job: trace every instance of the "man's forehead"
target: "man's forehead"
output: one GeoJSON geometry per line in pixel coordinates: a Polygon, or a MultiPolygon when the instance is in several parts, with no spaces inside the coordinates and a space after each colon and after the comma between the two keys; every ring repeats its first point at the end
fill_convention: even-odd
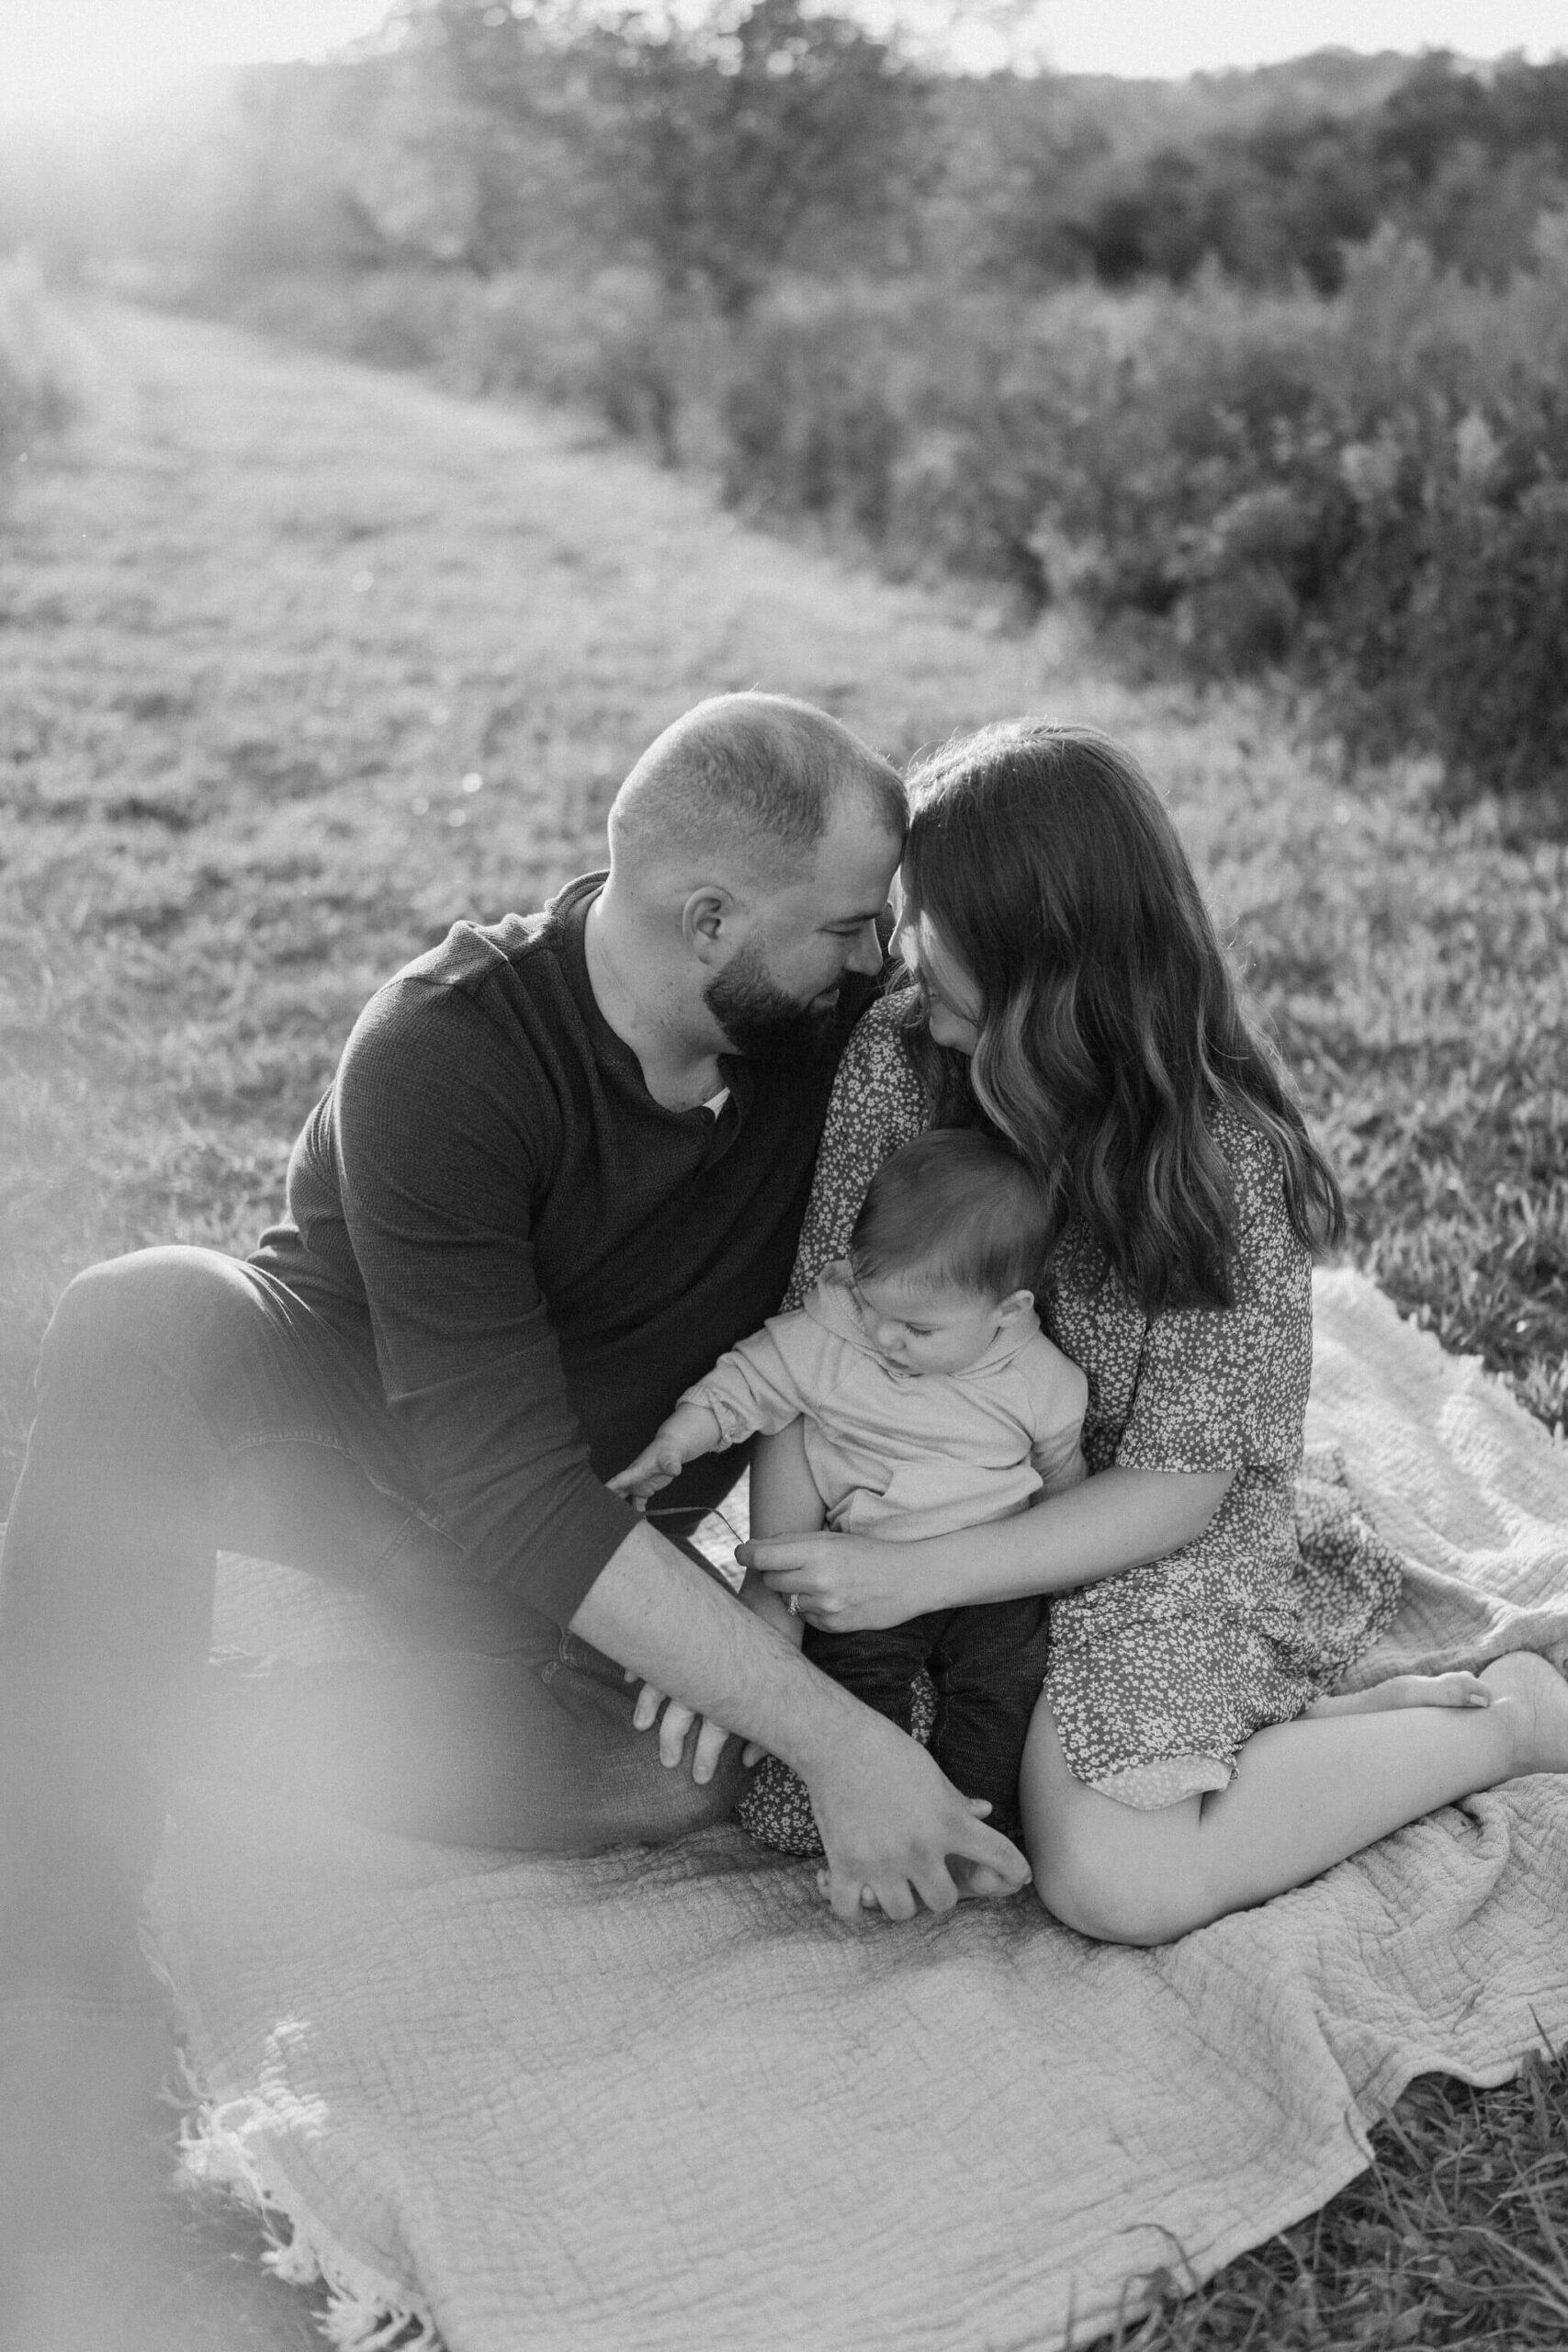
{"type": "Polygon", "coordinates": [[[880,913],[886,903],[901,854],[901,842],[879,824],[863,822],[855,826],[841,824],[829,828],[818,842],[815,869],[807,887],[821,911],[818,920],[828,922],[845,921],[857,914],[869,918],[880,913]]]}

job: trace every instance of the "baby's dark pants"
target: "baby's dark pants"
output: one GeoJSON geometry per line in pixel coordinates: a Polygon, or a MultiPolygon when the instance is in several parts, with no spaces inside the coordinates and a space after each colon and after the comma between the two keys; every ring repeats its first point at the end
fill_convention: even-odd
{"type": "Polygon", "coordinates": [[[265,1270],[202,1249],[152,1249],[88,1270],[64,1295],[43,1345],[39,1408],[0,1562],[0,1990],[72,1989],[107,1997],[156,1854],[171,1778],[200,1760],[201,1740],[269,1788],[410,1835],[511,1849],[579,1851],[671,1838],[731,1813],[741,1783],[734,1743],[707,1787],[660,1763],[655,1740],[632,1729],[634,1692],[616,1664],[512,1597],[465,1574],[462,1550],[423,1510],[420,1478],[383,1396],[374,1361],[265,1270]],[[218,1548],[300,1567],[365,1596],[385,1654],[362,1662],[276,1668],[259,1680],[206,1674],[218,1548]]]}
{"type": "Polygon", "coordinates": [[[956,1608],[920,1615],[895,1627],[868,1633],[828,1634],[808,1626],[803,1647],[813,1663],[863,1702],[909,1731],[914,1705],[913,1683],[922,1669],[931,1675],[937,1706],[929,1747],[936,1763],[964,1794],[991,1801],[990,1824],[1016,1839],[1020,1834],[1018,1784],[1025,1736],[1045,1675],[1049,1612],[1043,1598],[1031,1599],[956,1608]]]}

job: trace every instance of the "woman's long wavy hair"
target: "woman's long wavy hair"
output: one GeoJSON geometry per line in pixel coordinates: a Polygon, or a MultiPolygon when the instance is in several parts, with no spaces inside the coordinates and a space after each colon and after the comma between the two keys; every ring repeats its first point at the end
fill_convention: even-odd
{"type": "Polygon", "coordinates": [[[1083,1218],[1122,1283],[1151,1315],[1168,1306],[1233,1304],[1234,1211],[1229,1170],[1211,1131],[1214,1109],[1227,1104],[1274,1147],[1292,1226],[1311,1249],[1343,1238],[1343,1199],[1269,1046],[1250,1019],[1173,823],[1135,760],[1095,729],[1024,720],[957,741],[919,763],[909,778],[912,816],[903,869],[908,915],[926,917],[978,988],[983,1014],[973,1060],[914,1039],[942,1122],[981,1114],[1022,1153],[1046,1193],[1056,1235],[1073,1216],[1083,1218]]]}

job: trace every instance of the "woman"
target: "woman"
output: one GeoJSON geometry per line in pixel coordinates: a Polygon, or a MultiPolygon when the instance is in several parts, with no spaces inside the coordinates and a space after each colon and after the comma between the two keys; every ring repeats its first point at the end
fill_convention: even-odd
{"type": "MultiPolygon", "coordinates": [[[[1434,1807],[1524,1771],[1568,1769],[1568,1688],[1541,1657],[1516,1653],[1474,1677],[1406,1678],[1350,1698],[1324,1697],[1398,1606],[1399,1563],[1369,1532],[1300,1552],[1292,1512],[1311,1357],[1311,1253],[1344,1230],[1339,1193],[1269,1050],[1250,1024],[1173,825],[1131,755],[1093,729],[1022,722],[955,743],[915,774],[897,945],[916,985],[869,1012],[846,1053],[826,1132],[789,1303],[842,1248],[871,1173],[886,1155],[931,1123],[980,1122],[1010,1138],[1046,1190],[1055,1238],[1038,1298],[1046,1332],[1089,1374],[1088,1482],[999,1525],[914,1544],[784,1532],[800,1476],[791,1431],[757,1464],[751,1564],[814,1624],[838,1632],[888,1625],[936,1608],[1054,1593],[1051,1662],[1024,1755],[1020,1801],[1036,1888],[1056,1917],[1099,1939],[1156,1944],[1294,1885],[1434,1807]]],[[[798,1783],[769,1763],[741,1815],[767,1841],[809,1850],[809,1814],[798,1783]]]]}

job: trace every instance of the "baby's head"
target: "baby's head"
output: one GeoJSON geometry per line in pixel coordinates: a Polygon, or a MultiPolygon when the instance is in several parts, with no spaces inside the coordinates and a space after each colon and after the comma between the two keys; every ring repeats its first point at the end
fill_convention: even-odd
{"type": "Polygon", "coordinates": [[[932,1128],[888,1158],[874,1175],[852,1230],[847,1255],[857,1297],[872,1343],[887,1361],[914,1373],[959,1373],[977,1362],[1005,1324],[1020,1320],[1032,1306],[1032,1289],[1050,1236],[1039,1187],[1010,1147],[976,1131],[932,1128]]]}

